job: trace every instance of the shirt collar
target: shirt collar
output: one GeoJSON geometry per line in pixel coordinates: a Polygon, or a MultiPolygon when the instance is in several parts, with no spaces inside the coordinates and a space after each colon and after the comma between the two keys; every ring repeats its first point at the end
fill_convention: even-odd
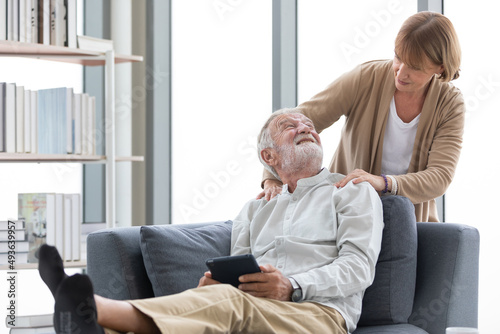
{"type": "MultiPolygon", "coordinates": [[[[325,168],[322,168],[320,172],[317,174],[311,177],[305,178],[298,180],[297,184],[297,188],[301,187],[314,186],[320,183],[326,179],[330,174],[329,170],[325,168]]],[[[282,193],[288,193],[288,184],[284,184],[282,189],[282,193]]]]}

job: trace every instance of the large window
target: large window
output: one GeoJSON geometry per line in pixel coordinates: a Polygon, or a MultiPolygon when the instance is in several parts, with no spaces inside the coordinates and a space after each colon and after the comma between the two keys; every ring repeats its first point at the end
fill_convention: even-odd
{"type": "MultiPolygon", "coordinates": [[[[391,59],[394,55],[394,40],[401,25],[406,18],[417,12],[417,1],[357,0],[358,1],[298,0],[298,103],[304,102],[320,91],[342,74],[350,70],[357,65],[370,60],[385,59],[391,59]]],[[[343,123],[342,119],[331,127],[322,132],[321,136],[324,148],[324,165],[328,165],[338,143],[343,123]]]]}
{"type": "Polygon", "coordinates": [[[479,321],[481,333],[493,333],[498,331],[497,305],[500,295],[496,278],[500,275],[500,268],[498,264],[498,237],[500,233],[498,214],[495,209],[500,201],[498,190],[500,186],[500,180],[496,175],[500,160],[499,152],[500,134],[500,68],[498,61],[500,54],[500,45],[494,40],[500,31],[500,24],[497,15],[500,10],[500,3],[486,0],[478,0],[473,2],[462,0],[454,0],[444,2],[445,15],[451,19],[458,33],[462,50],[462,62],[460,78],[453,83],[463,91],[467,110],[463,147],[456,175],[446,195],[446,216],[448,222],[461,223],[476,226],[481,234],[479,300],[479,321]]]}
{"type": "Polygon", "coordinates": [[[209,1],[201,0],[191,1],[173,0],[172,5],[172,210],[173,223],[182,223],[233,219],[247,200],[257,195],[263,169],[258,160],[256,150],[256,136],[266,117],[270,114],[272,107],[272,2],[267,0],[241,1],[209,1]]]}

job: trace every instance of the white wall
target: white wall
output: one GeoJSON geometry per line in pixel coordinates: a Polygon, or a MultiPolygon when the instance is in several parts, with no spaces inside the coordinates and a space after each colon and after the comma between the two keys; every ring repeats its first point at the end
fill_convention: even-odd
{"type": "Polygon", "coordinates": [[[500,296],[497,279],[500,275],[498,240],[500,233],[500,221],[496,209],[500,202],[500,182],[496,170],[500,164],[499,146],[500,142],[500,67],[498,61],[500,54],[500,45],[495,38],[500,31],[500,23],[498,19],[500,3],[486,0],[467,1],[463,0],[444,1],[445,13],[453,22],[459,36],[463,55],[461,75],[456,84],[463,92],[467,108],[463,149],[455,177],[446,195],[446,210],[447,222],[467,224],[478,228],[481,237],[479,281],[479,328],[481,334],[492,334],[500,332],[498,325],[498,303],[500,296]]]}

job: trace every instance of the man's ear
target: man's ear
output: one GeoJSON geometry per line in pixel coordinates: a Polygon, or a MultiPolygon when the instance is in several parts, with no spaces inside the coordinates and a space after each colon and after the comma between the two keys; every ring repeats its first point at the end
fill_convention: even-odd
{"type": "Polygon", "coordinates": [[[272,167],[274,167],[276,164],[275,153],[272,149],[266,148],[268,149],[263,149],[260,154],[261,154],[262,160],[268,165],[272,167]]]}

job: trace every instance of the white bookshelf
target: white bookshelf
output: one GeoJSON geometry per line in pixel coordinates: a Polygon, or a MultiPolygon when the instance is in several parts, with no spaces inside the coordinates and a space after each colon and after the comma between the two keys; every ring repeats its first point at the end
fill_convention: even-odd
{"type": "Polygon", "coordinates": [[[143,60],[143,56],[125,55],[115,54],[113,50],[105,52],[98,52],[72,48],[1,40],[0,45],[0,57],[19,57],[78,64],[85,66],[105,66],[105,72],[105,138],[106,148],[105,155],[44,154],[16,153],[0,153],[0,163],[47,163],[51,162],[74,163],[100,163],[106,165],[106,197],[106,221],[107,227],[114,227],[116,219],[115,205],[116,197],[116,190],[115,179],[116,175],[115,162],[130,162],[143,161],[144,157],[138,156],[122,157],[115,154],[115,75],[115,64],[134,62],[139,62],[143,60]]]}

